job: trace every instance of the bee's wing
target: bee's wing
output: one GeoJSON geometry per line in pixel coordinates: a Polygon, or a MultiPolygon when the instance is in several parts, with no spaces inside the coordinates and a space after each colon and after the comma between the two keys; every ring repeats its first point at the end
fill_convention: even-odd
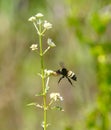
{"type": "Polygon", "coordinates": [[[59,64],[61,68],[65,68],[64,62],[60,62],[59,64]]]}

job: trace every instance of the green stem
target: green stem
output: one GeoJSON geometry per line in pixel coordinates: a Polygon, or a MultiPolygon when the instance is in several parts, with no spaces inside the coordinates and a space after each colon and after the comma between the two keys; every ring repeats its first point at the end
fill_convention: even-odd
{"type": "MultiPolygon", "coordinates": [[[[46,107],[47,109],[46,99],[45,86],[45,81],[44,68],[44,62],[43,55],[42,42],[42,36],[40,33],[39,38],[40,53],[41,65],[42,82],[42,90],[44,95],[43,96],[43,102],[44,106],[43,104],[44,108],[44,130],[46,130],[47,124],[47,111],[46,107]]],[[[41,24],[39,27],[39,31],[41,34],[41,24]]]]}

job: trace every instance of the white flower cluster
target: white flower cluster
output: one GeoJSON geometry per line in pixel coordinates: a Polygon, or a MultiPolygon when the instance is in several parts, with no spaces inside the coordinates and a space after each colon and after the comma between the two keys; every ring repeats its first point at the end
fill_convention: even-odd
{"type": "Polygon", "coordinates": [[[42,13],[37,13],[35,16],[38,18],[40,18],[44,16],[42,13]]]}
{"type": "MultiPolygon", "coordinates": [[[[45,16],[41,13],[37,13],[36,15],[29,18],[28,21],[34,22],[33,23],[38,35],[40,36],[44,36],[44,34],[46,31],[47,30],[51,29],[52,28],[52,24],[49,22],[45,20],[43,21],[42,17],[45,16]]],[[[48,38],[47,42],[48,46],[48,48],[44,51],[43,55],[44,54],[52,47],[55,47],[56,46],[54,42],[52,42],[52,39],[48,38]]],[[[38,49],[36,44],[32,44],[30,48],[33,50],[34,50],[38,49]]]]}
{"type": "Polygon", "coordinates": [[[60,96],[60,93],[51,93],[50,95],[50,99],[54,100],[55,101],[59,101],[57,100],[63,101],[63,97],[60,96]]]}
{"type": "Polygon", "coordinates": [[[43,25],[46,30],[47,28],[47,30],[52,28],[52,24],[48,22],[45,20],[44,23],[44,25],[43,25]]]}
{"type": "Polygon", "coordinates": [[[53,70],[49,70],[45,69],[44,72],[46,77],[52,75],[53,75],[54,71],[53,70]]]}
{"type": "Polygon", "coordinates": [[[33,16],[29,18],[28,21],[34,22],[35,20],[36,22],[36,18],[33,16]]]}
{"type": "Polygon", "coordinates": [[[36,44],[32,44],[30,48],[33,50],[37,50],[38,48],[37,49],[38,45],[36,44]]]}
{"type": "MultiPolygon", "coordinates": [[[[29,18],[28,21],[34,22],[33,23],[37,21],[37,24],[41,24],[43,22],[39,19],[42,18],[44,15],[41,13],[37,13],[36,15],[29,18]]],[[[43,24],[44,29],[46,29],[47,30],[52,28],[52,24],[45,20],[43,24]]]]}
{"type": "Polygon", "coordinates": [[[35,22],[36,20],[36,18],[40,18],[44,16],[42,15],[44,14],[38,13],[34,16],[31,16],[28,20],[28,21],[35,22]]]}

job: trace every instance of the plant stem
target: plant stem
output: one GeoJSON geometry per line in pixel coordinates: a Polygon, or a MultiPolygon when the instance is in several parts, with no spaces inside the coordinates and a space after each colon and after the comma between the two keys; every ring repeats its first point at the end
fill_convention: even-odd
{"type": "MultiPolygon", "coordinates": [[[[42,82],[42,86],[43,98],[44,114],[44,120],[43,124],[44,126],[44,130],[46,130],[47,124],[47,111],[46,107],[47,109],[46,99],[45,86],[45,81],[44,68],[44,62],[43,55],[42,42],[42,36],[40,33],[39,38],[40,53],[41,65],[42,82]]],[[[39,25],[39,30],[41,33],[41,25],[39,25]]]]}

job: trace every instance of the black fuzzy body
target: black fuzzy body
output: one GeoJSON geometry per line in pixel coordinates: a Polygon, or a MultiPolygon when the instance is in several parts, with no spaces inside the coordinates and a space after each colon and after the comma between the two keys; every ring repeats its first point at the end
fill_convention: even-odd
{"type": "Polygon", "coordinates": [[[63,76],[59,79],[58,84],[65,76],[67,78],[71,85],[72,85],[72,83],[70,79],[71,78],[73,80],[77,81],[77,77],[76,77],[75,73],[71,72],[73,71],[69,71],[65,68],[63,68],[58,70],[57,69],[56,73],[61,75],[63,76]]]}

